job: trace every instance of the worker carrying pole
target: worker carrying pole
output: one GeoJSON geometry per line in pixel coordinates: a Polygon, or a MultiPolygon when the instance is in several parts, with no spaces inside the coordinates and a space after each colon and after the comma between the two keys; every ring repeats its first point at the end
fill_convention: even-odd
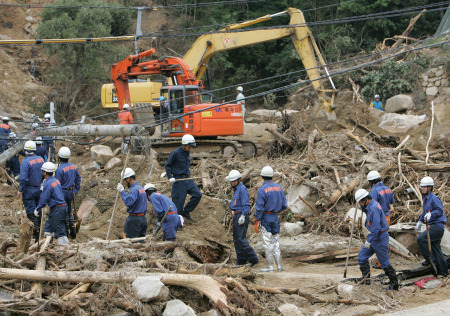
{"type": "MultiPolygon", "coordinates": [[[[128,104],[124,104],[122,109],[118,114],[119,119],[120,117],[120,125],[128,125],[133,124],[133,118],[131,112],[129,111],[130,107],[130,105],[128,104]]],[[[122,154],[126,154],[128,151],[128,145],[129,147],[131,137],[127,136],[123,138],[121,149],[122,154]]]]}

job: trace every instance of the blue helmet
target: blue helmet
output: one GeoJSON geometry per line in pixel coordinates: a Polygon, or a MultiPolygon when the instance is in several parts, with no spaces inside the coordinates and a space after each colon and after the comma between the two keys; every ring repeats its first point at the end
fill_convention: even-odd
{"type": "Polygon", "coordinates": [[[160,101],[164,101],[167,99],[163,96],[160,96],[158,100],[160,101]]]}

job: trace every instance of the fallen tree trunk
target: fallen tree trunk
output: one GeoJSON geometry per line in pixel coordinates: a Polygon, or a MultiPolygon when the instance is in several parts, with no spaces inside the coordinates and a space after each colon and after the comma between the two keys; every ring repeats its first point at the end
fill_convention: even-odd
{"type": "Polygon", "coordinates": [[[84,283],[108,283],[133,282],[139,276],[157,276],[161,278],[161,282],[167,285],[181,286],[193,289],[208,297],[213,303],[217,307],[223,312],[227,314],[234,311],[234,307],[229,305],[226,293],[227,289],[224,287],[212,277],[203,275],[166,274],[156,274],[136,272],[114,272],[82,271],[71,272],[61,271],[36,271],[17,269],[10,269],[0,268],[0,279],[16,279],[40,282],[44,281],[84,283]]]}
{"type": "Polygon", "coordinates": [[[357,177],[348,183],[343,185],[342,191],[339,189],[334,192],[331,196],[328,201],[327,201],[320,200],[315,203],[318,205],[326,208],[330,206],[336,202],[343,196],[347,195],[348,193],[353,191],[360,183],[360,179],[361,178],[357,177]]]}
{"type": "MultiPolygon", "coordinates": [[[[44,253],[46,250],[52,238],[51,236],[47,236],[43,244],[39,253],[39,257],[36,264],[36,272],[40,272],[45,273],[46,263],[46,257],[44,253]]],[[[42,283],[38,282],[37,282],[32,285],[31,291],[34,295],[35,298],[41,298],[42,294],[42,283]]]]}
{"type": "Polygon", "coordinates": [[[278,132],[270,128],[269,128],[264,129],[269,132],[273,135],[283,143],[284,143],[290,146],[290,147],[294,148],[296,147],[294,142],[290,139],[278,132]]]}
{"type": "MultiPolygon", "coordinates": [[[[285,261],[290,262],[294,261],[307,262],[322,262],[327,260],[336,258],[338,256],[347,254],[347,249],[341,249],[343,250],[338,250],[324,253],[320,254],[306,255],[302,256],[298,256],[284,259],[285,261]]],[[[353,255],[357,255],[361,248],[362,247],[355,247],[350,249],[350,254],[353,255]]]]}

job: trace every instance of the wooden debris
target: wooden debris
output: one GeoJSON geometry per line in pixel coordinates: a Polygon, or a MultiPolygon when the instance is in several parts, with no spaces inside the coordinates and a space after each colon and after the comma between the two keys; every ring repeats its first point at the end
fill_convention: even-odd
{"type": "MultiPolygon", "coordinates": [[[[347,253],[347,249],[343,249],[341,250],[337,250],[320,254],[306,255],[287,258],[284,259],[284,261],[289,262],[297,261],[302,262],[323,262],[328,260],[335,259],[340,256],[344,255],[344,257],[347,253]]],[[[358,247],[355,247],[350,249],[350,256],[356,256],[360,250],[362,248],[358,247]]]]}
{"type": "Polygon", "coordinates": [[[290,139],[278,132],[273,129],[269,128],[266,128],[265,130],[273,135],[279,140],[283,143],[284,143],[293,148],[295,148],[296,147],[294,142],[290,139]]]}

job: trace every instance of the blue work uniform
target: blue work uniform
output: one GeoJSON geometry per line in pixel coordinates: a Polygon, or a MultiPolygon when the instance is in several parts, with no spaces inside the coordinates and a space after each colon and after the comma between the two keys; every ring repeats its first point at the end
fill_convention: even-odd
{"type": "Polygon", "coordinates": [[[5,137],[4,135],[0,135],[0,154],[4,152],[4,151],[8,149],[8,141],[6,139],[2,139],[1,137],[5,137]]]}
{"type": "MultiPolygon", "coordinates": [[[[445,226],[447,219],[443,209],[443,203],[436,195],[431,192],[423,197],[423,211],[418,221],[424,222],[424,216],[429,212],[432,214],[428,222],[433,260],[437,263],[438,274],[444,275],[444,276],[448,275],[448,266],[441,249],[441,241],[444,234],[445,226]]],[[[418,236],[417,241],[421,252],[425,259],[429,261],[430,256],[427,235],[427,231],[424,231],[418,236]]]]}
{"type": "Polygon", "coordinates": [[[390,205],[395,203],[394,198],[394,197],[391,189],[385,185],[384,186],[383,182],[379,182],[372,186],[372,189],[370,195],[373,200],[377,201],[381,206],[384,214],[386,216],[390,215],[390,205]]]}
{"type": "Polygon", "coordinates": [[[234,192],[233,197],[230,203],[230,209],[234,212],[233,221],[233,239],[236,253],[237,261],[237,265],[243,265],[248,262],[252,264],[258,263],[258,259],[256,253],[250,245],[246,237],[249,221],[249,214],[250,208],[249,195],[246,187],[240,182],[237,186],[233,188],[234,192]],[[245,215],[245,221],[243,225],[239,225],[238,221],[241,215],[245,215]]]}
{"type": "Polygon", "coordinates": [[[382,104],[382,103],[383,102],[379,101],[374,100],[372,103],[372,107],[379,110],[384,111],[382,104]]]}
{"type": "Polygon", "coordinates": [[[274,235],[279,234],[280,228],[278,217],[278,213],[286,209],[287,207],[287,202],[286,197],[281,186],[275,183],[271,180],[266,180],[263,184],[258,190],[255,208],[256,210],[255,217],[267,231],[274,235]]]}
{"type": "Polygon", "coordinates": [[[1,124],[0,125],[0,135],[3,136],[9,136],[9,135],[11,132],[10,126],[7,124],[3,123],[1,124]]]}
{"type": "Polygon", "coordinates": [[[77,194],[80,188],[81,178],[77,166],[69,162],[62,162],[55,172],[55,176],[60,182],[63,190],[64,198],[66,202],[68,210],[68,217],[67,219],[69,228],[74,226],[74,219],[72,209],[72,201],[74,194],[77,194]]]}
{"type": "Polygon", "coordinates": [[[40,145],[36,145],[36,149],[35,154],[38,156],[42,157],[46,163],[48,161],[47,157],[48,153],[48,148],[46,151],[46,148],[40,145]]]}
{"type": "Polygon", "coordinates": [[[389,237],[388,229],[389,227],[381,206],[378,202],[372,199],[368,205],[363,210],[366,214],[366,221],[365,225],[369,232],[367,240],[370,244],[370,248],[368,249],[363,246],[358,254],[358,263],[360,264],[367,263],[370,257],[375,253],[381,265],[381,268],[384,269],[391,265],[389,259],[388,253],[389,237]]]}
{"type": "MultiPolygon", "coordinates": [[[[178,181],[174,183],[173,182],[171,196],[173,201],[177,208],[178,212],[182,215],[192,212],[199,203],[201,199],[202,195],[196,184],[195,184],[193,180],[186,180],[184,181],[178,181]],[[188,193],[191,197],[188,203],[184,205],[188,193]]],[[[179,147],[171,153],[165,165],[166,172],[169,179],[173,177],[174,179],[190,178],[190,151],[184,151],[182,147],[179,147]]]]}
{"type": "MultiPolygon", "coordinates": [[[[6,165],[5,165],[8,175],[13,178],[20,174],[20,162],[18,156],[16,155],[6,161],[6,165]]],[[[13,184],[8,181],[6,182],[10,185],[13,184]]]]}
{"type": "Polygon", "coordinates": [[[45,148],[47,155],[48,156],[49,148],[51,148],[50,151],[50,157],[48,157],[47,156],[48,161],[50,161],[54,154],[55,148],[54,144],[53,137],[49,136],[44,136],[43,138],[42,136],[43,142],[43,147],[45,148]]]}
{"type": "Polygon", "coordinates": [[[49,233],[54,234],[54,237],[57,238],[67,236],[66,231],[66,227],[65,223],[67,214],[67,206],[65,203],[63,192],[60,181],[52,176],[48,176],[45,180],[43,184],[43,189],[39,201],[37,208],[41,209],[47,205],[51,209],[46,222],[43,229],[44,233],[49,233]]]}
{"type": "Polygon", "coordinates": [[[128,195],[124,189],[121,194],[122,199],[127,207],[127,211],[129,215],[126,220],[124,230],[127,238],[145,237],[147,228],[147,221],[145,215],[147,211],[147,196],[144,189],[140,185],[138,182],[134,182],[129,189],[128,195]]]}
{"type": "Polygon", "coordinates": [[[149,200],[153,207],[154,212],[157,218],[157,221],[161,223],[164,236],[164,240],[175,241],[176,239],[176,234],[178,229],[181,224],[180,222],[180,218],[177,213],[177,209],[174,203],[166,196],[162,194],[156,192],[150,195],[149,200]],[[168,212],[166,217],[162,223],[161,222],[166,212],[168,211],[169,207],[171,207],[170,212],[168,212]]]}

